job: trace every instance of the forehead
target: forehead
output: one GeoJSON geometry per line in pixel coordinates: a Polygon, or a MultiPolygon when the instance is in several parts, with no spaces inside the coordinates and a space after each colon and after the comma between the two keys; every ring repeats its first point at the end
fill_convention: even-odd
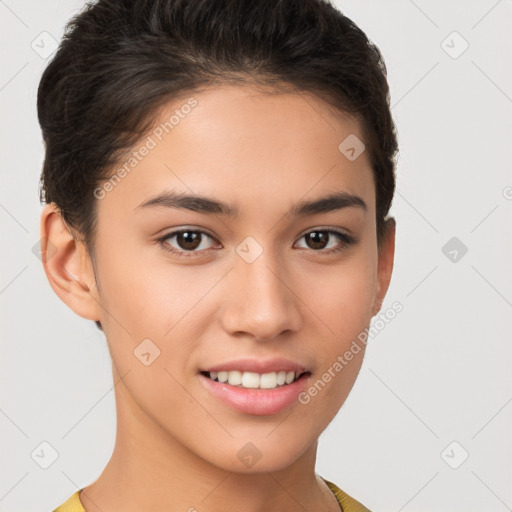
{"type": "Polygon", "coordinates": [[[305,92],[293,92],[270,94],[250,85],[228,86],[209,88],[183,96],[160,109],[152,128],[139,142],[112,173],[124,168],[122,179],[115,179],[100,207],[105,211],[113,209],[125,215],[134,214],[136,207],[146,198],[167,190],[215,197],[224,202],[238,205],[242,215],[275,209],[278,204],[288,207],[295,201],[335,191],[343,191],[365,197],[369,207],[374,208],[374,184],[368,153],[365,149],[356,159],[349,159],[343,151],[348,142],[364,143],[364,136],[358,120],[335,109],[313,94],[305,92]]]}

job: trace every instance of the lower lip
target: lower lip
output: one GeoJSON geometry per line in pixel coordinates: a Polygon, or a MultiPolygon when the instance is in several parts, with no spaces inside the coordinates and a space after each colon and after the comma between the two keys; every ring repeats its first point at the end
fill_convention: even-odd
{"type": "Polygon", "coordinates": [[[271,415],[279,413],[297,401],[298,396],[305,388],[310,377],[309,373],[302,375],[299,379],[290,384],[280,387],[272,389],[248,389],[214,381],[202,374],[199,375],[200,380],[209,392],[224,402],[240,412],[255,415],[271,415]]]}

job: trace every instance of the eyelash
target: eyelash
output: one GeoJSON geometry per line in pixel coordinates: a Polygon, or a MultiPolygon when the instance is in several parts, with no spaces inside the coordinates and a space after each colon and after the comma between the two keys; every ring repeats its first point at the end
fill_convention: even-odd
{"type": "MultiPolygon", "coordinates": [[[[200,233],[214,240],[216,239],[205,231],[200,229],[180,229],[182,230],[173,231],[157,239],[157,240],[165,251],[176,255],[180,258],[185,258],[198,257],[198,254],[203,251],[183,251],[175,249],[165,245],[165,242],[170,238],[181,233],[186,232],[200,233]]],[[[356,243],[356,239],[355,238],[340,231],[332,229],[315,229],[303,234],[300,239],[313,232],[321,232],[335,235],[345,243],[342,244],[334,248],[327,250],[312,250],[315,252],[326,254],[338,253],[346,249],[346,247],[356,243]]],[[[206,249],[205,251],[213,250],[211,249],[206,249]]]]}

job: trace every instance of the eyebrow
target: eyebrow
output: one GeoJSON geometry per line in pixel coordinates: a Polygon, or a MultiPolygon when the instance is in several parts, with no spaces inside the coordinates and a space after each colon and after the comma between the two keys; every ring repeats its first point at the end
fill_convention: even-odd
{"type": "MultiPolygon", "coordinates": [[[[234,218],[239,217],[239,208],[235,205],[231,205],[206,196],[190,195],[185,193],[173,192],[163,192],[145,200],[135,208],[135,210],[153,207],[161,207],[177,209],[184,209],[206,214],[219,214],[234,218]]],[[[366,203],[361,197],[344,192],[336,192],[314,200],[308,201],[304,200],[297,203],[291,207],[287,213],[288,216],[297,217],[326,213],[349,207],[357,207],[361,208],[366,212],[368,208],[366,203]]]]}

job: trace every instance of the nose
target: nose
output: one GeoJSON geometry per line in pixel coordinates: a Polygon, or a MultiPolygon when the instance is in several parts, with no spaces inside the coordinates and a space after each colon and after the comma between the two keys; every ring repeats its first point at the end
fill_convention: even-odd
{"type": "Polygon", "coordinates": [[[269,251],[264,251],[254,262],[248,263],[241,258],[237,258],[226,285],[229,289],[226,295],[226,300],[223,305],[221,321],[225,330],[231,335],[235,335],[239,337],[244,334],[258,340],[271,340],[287,333],[300,331],[302,321],[300,296],[294,291],[295,286],[291,271],[287,271],[284,263],[278,263],[269,251]]]}

